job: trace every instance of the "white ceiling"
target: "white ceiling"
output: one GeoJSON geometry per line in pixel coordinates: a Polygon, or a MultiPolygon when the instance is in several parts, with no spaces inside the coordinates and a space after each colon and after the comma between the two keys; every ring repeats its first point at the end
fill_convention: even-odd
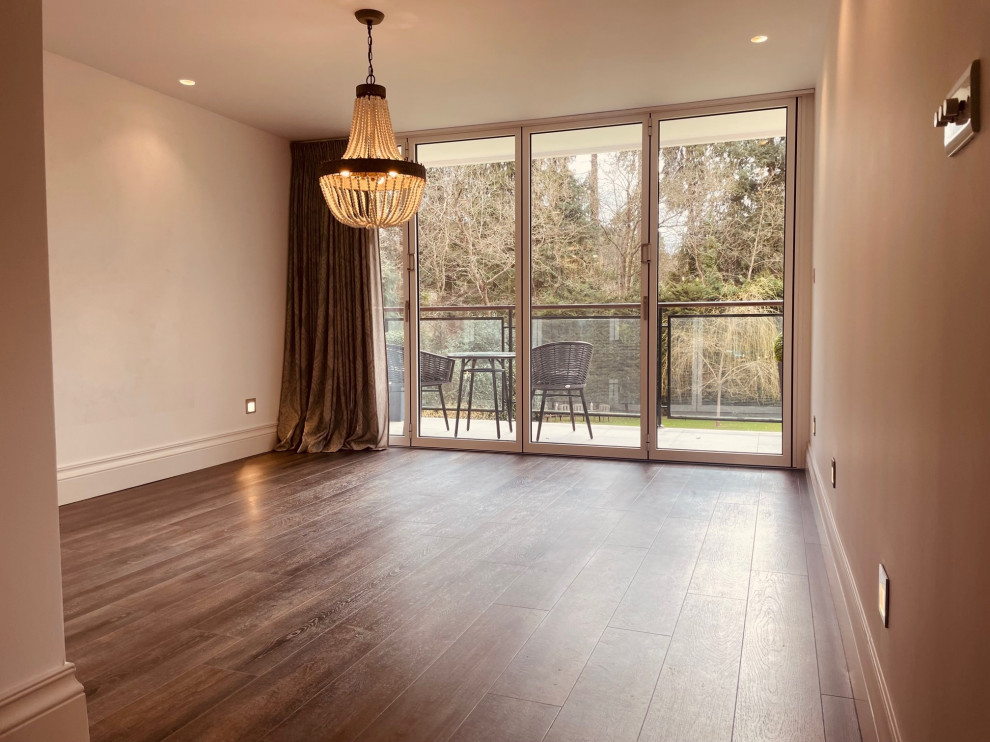
{"type": "MultiPolygon", "coordinates": [[[[493,2],[427,0],[369,0],[387,16],[375,30],[375,69],[379,84],[385,84],[396,131],[405,131],[639,107],[814,87],[818,75],[828,0],[508,0],[493,2]],[[769,42],[756,46],[748,40],[757,33],[770,36],[769,42]]],[[[50,51],[293,140],[347,134],[355,86],[365,80],[366,33],[351,14],[362,5],[354,0],[44,0],[45,46],[50,51]],[[196,79],[196,87],[180,87],[178,78],[196,79]]]]}

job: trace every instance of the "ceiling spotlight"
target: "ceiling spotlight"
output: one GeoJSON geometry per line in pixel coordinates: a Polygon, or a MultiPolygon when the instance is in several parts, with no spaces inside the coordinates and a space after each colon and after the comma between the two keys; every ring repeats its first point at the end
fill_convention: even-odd
{"type": "Polygon", "coordinates": [[[179,79],[178,82],[183,85],[186,86],[192,86],[196,85],[196,81],[189,79],[179,79]]]}
{"type": "Polygon", "coordinates": [[[768,36],[764,35],[757,35],[750,39],[752,43],[756,44],[760,44],[764,43],[768,40],[768,36]]]}

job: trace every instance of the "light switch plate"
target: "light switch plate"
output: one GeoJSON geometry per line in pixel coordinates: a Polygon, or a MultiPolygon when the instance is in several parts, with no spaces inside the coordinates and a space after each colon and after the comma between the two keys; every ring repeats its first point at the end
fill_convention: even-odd
{"type": "Polygon", "coordinates": [[[878,608],[885,629],[889,626],[889,579],[882,563],[879,566],[878,603],[878,608]]]}
{"type": "Polygon", "coordinates": [[[959,116],[944,126],[944,145],[946,156],[950,157],[956,154],[974,138],[976,133],[980,131],[980,61],[974,60],[946,97],[947,101],[957,100],[960,108],[959,116]]]}

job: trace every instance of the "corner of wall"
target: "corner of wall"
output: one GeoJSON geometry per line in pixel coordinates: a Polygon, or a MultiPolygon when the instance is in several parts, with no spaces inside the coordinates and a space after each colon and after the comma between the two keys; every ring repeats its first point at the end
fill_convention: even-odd
{"type": "Polygon", "coordinates": [[[85,742],[89,739],[87,709],[83,687],[75,677],[73,664],[66,662],[63,667],[43,677],[39,678],[0,701],[0,742],[85,742]]]}
{"type": "Polygon", "coordinates": [[[797,172],[795,195],[794,253],[795,257],[794,276],[794,327],[792,347],[793,360],[792,467],[801,469],[807,466],[806,455],[810,442],[811,414],[812,323],[813,255],[813,223],[816,128],[816,95],[808,94],[798,98],[796,162],[797,172]]]}
{"type": "Polygon", "coordinates": [[[43,35],[42,0],[20,0],[0,3],[0,83],[5,103],[0,109],[0,239],[6,258],[0,274],[0,331],[6,351],[0,369],[0,391],[4,399],[5,426],[0,427],[0,468],[3,472],[0,547],[0,739],[8,742],[79,742],[88,739],[86,704],[82,686],[75,679],[73,666],[65,662],[65,652],[55,468],[56,442],[54,414],[46,198],[42,49],[43,35]]]}

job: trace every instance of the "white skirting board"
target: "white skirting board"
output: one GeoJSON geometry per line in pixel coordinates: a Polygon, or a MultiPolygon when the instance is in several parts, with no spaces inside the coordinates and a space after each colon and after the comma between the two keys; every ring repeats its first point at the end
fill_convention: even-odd
{"type": "Polygon", "coordinates": [[[808,481],[823,541],[822,545],[836,612],[845,611],[843,618],[851,628],[854,646],[852,650],[862,670],[865,688],[876,729],[874,735],[863,729],[863,740],[874,738],[881,742],[898,742],[902,739],[893,710],[890,694],[879,661],[876,647],[868,628],[868,618],[855,583],[850,563],[838,532],[825,484],[810,446],[806,457],[808,481]]]}
{"type": "Polygon", "coordinates": [[[66,664],[20,688],[0,699],[0,742],[38,742],[45,740],[64,742],[87,742],[89,738],[87,710],[83,688],[74,675],[74,664],[66,664]]]}
{"type": "Polygon", "coordinates": [[[87,462],[58,467],[58,502],[62,505],[90,498],[266,452],[273,449],[276,441],[276,424],[270,424],[129,453],[87,462]]]}

